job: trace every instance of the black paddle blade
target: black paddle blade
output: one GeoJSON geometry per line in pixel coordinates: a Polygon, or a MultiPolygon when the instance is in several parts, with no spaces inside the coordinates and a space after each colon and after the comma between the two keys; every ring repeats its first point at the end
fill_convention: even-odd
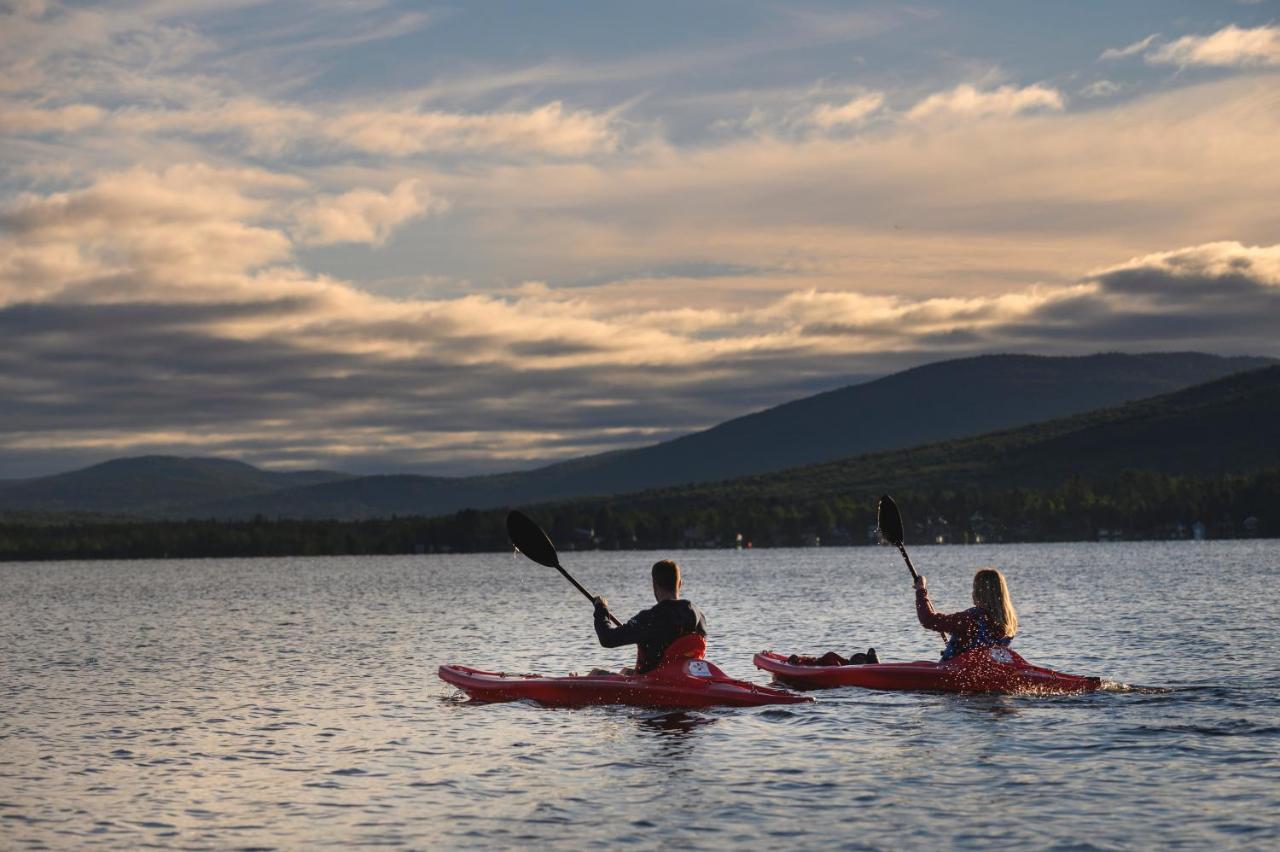
{"type": "Polygon", "coordinates": [[[519,511],[511,511],[507,517],[506,524],[509,537],[516,549],[532,560],[547,567],[559,568],[558,556],[555,547],[540,527],[531,519],[519,511]]]}
{"type": "Polygon", "coordinates": [[[877,510],[877,524],[881,538],[888,543],[900,547],[904,541],[904,534],[901,516],[894,500],[887,493],[879,499],[877,510]]]}

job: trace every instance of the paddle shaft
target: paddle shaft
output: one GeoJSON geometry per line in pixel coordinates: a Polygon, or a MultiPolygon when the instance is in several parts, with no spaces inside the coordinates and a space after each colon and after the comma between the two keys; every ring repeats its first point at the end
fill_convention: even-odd
{"type": "Polygon", "coordinates": [[[897,546],[907,566],[913,581],[917,580],[919,577],[908,554],[904,544],[899,543],[897,546]]]}
{"type": "MultiPolygon", "coordinates": [[[[557,561],[554,567],[579,591],[589,600],[594,601],[594,596],[560,565],[557,561]]],[[[606,608],[606,614],[610,621],[616,626],[621,626],[621,622],[610,612],[606,608]]]]}

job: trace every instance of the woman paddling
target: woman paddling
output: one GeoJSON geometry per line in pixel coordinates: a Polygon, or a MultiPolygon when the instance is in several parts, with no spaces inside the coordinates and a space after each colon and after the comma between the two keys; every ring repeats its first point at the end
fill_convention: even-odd
{"type": "Polygon", "coordinates": [[[933,608],[927,590],[926,577],[918,576],[915,580],[917,614],[920,622],[926,629],[939,631],[949,635],[949,640],[941,656],[941,660],[948,660],[967,651],[999,645],[1007,647],[1018,629],[1017,615],[1011,603],[1005,579],[1001,572],[992,568],[985,568],[976,572],[973,583],[973,608],[949,615],[937,613],[933,608]]]}

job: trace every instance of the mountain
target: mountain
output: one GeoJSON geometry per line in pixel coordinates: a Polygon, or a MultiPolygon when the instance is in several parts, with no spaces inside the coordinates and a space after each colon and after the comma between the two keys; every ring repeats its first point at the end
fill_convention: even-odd
{"type": "Polygon", "coordinates": [[[467,478],[392,476],[365,477],[276,492],[266,496],[206,502],[189,510],[196,516],[338,518],[441,514],[463,509],[527,504],[577,497],[617,494],[765,473],[828,460],[964,437],[1120,404],[1274,363],[1274,359],[1218,356],[1195,353],[1160,353],[1139,355],[1107,354],[1079,357],[996,355],[935,363],[803,399],[726,422],[711,429],[652,446],[576,459],[529,471],[467,478]]]}
{"type": "Polygon", "coordinates": [[[1280,443],[1274,439],[1274,424],[1280,421],[1280,366],[1272,366],[1124,405],[974,437],[873,454],[716,483],[659,490],[620,498],[617,503],[674,502],[711,503],[721,499],[794,501],[901,490],[1042,488],[1056,486],[1074,477],[1096,482],[1112,480],[1128,469],[1183,476],[1218,477],[1280,467],[1280,443]]]}
{"type": "Polygon", "coordinates": [[[94,512],[162,517],[237,517],[354,518],[399,515],[438,515],[463,509],[527,504],[711,482],[970,436],[1098,409],[1182,388],[1276,362],[1271,359],[1217,356],[1195,353],[1160,353],[1140,355],[1104,354],[1081,357],[998,355],[939,362],[787,403],[661,444],[570,460],[529,471],[459,478],[404,475],[352,476],[331,472],[273,473],[234,461],[156,456],[116,460],[74,472],[30,480],[0,481],[0,511],[94,512]]]}
{"type": "Polygon", "coordinates": [[[185,458],[166,456],[146,456],[113,460],[76,471],[36,479],[0,481],[0,511],[95,512],[110,514],[161,514],[206,498],[233,499],[346,479],[349,475],[327,471],[314,471],[285,473],[265,471],[238,461],[208,458],[185,458]]]}
{"type": "Polygon", "coordinates": [[[1104,354],[1082,357],[999,355],[938,362],[865,383],[809,397],[726,422],[708,430],[609,459],[607,479],[620,492],[650,486],[656,478],[685,482],[711,481],[749,473],[768,472],[826,460],[979,434],[1110,406],[1187,387],[1277,362],[1261,358],[1226,358],[1195,353],[1166,353],[1142,355],[1104,354]]]}

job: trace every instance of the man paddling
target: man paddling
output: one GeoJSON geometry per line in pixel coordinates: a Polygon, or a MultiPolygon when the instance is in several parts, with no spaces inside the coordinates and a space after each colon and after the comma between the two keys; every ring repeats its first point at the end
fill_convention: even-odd
{"type": "Polygon", "coordinates": [[[682,580],[679,566],[673,560],[661,560],[652,566],[653,593],[657,602],[653,607],[642,611],[621,626],[613,627],[609,624],[609,612],[606,598],[599,596],[593,598],[595,629],[602,647],[611,648],[632,644],[637,645],[637,661],[634,670],[623,669],[624,674],[640,674],[656,668],[661,662],[666,649],[679,637],[691,634],[706,636],[704,617],[698,608],[689,601],[680,598],[682,580]]]}

